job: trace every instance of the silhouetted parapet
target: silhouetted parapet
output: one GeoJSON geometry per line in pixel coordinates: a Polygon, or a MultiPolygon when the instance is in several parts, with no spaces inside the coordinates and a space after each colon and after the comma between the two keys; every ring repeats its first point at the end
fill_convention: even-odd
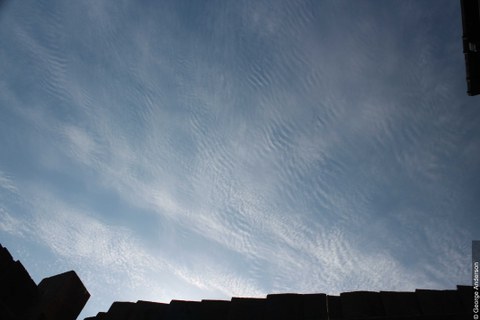
{"type": "Polygon", "coordinates": [[[422,314],[422,315],[433,316],[445,316],[451,314],[455,314],[452,307],[453,303],[458,306],[459,302],[456,295],[452,302],[445,291],[437,290],[421,290],[417,289],[415,292],[422,314]]]}
{"type": "Polygon", "coordinates": [[[327,298],[327,308],[329,317],[327,318],[332,320],[339,319],[343,319],[342,308],[341,301],[339,296],[332,296],[328,295],[327,298]]]}
{"type": "Polygon", "coordinates": [[[195,301],[172,300],[164,318],[164,320],[197,320],[200,312],[200,302],[195,301]]]}
{"type": "Polygon", "coordinates": [[[106,317],[107,313],[105,312],[98,312],[96,316],[88,317],[83,320],[104,320],[106,317]]]}
{"type": "Polygon", "coordinates": [[[317,293],[319,294],[307,294],[303,295],[303,306],[304,320],[324,320],[328,319],[327,312],[327,298],[326,294],[317,293]]]}
{"type": "Polygon", "coordinates": [[[267,295],[267,299],[265,309],[265,315],[264,319],[269,320],[299,320],[303,319],[303,296],[298,294],[271,294],[267,295]]]}
{"type": "Polygon", "coordinates": [[[168,304],[152,302],[148,301],[143,301],[139,300],[135,305],[129,316],[128,320],[135,320],[139,319],[144,320],[161,320],[165,318],[166,312],[169,306],[168,304]]]}
{"type": "Polygon", "coordinates": [[[464,310],[462,307],[461,301],[457,291],[455,290],[443,290],[442,312],[443,310],[444,314],[452,315],[459,314],[464,310]]]}
{"type": "Polygon", "coordinates": [[[461,0],[462,21],[463,33],[463,50],[465,57],[467,88],[467,93],[470,95],[475,95],[480,94],[480,0],[461,0]]]}
{"type": "Polygon", "coordinates": [[[23,266],[18,260],[11,263],[7,263],[5,268],[2,268],[2,273],[0,276],[0,299],[3,303],[4,308],[8,310],[11,314],[18,316],[26,316],[34,303],[35,304],[38,295],[36,283],[31,278],[23,266]]]}
{"type": "Polygon", "coordinates": [[[8,250],[4,247],[0,245],[0,276],[6,268],[10,265],[14,263],[13,257],[10,254],[8,250]]]}
{"type": "Polygon", "coordinates": [[[417,290],[413,292],[374,292],[360,291],[343,293],[339,296],[328,296],[324,294],[272,294],[264,298],[234,298],[230,301],[218,300],[202,300],[201,302],[172,300],[170,304],[166,304],[140,301],[136,303],[114,303],[107,313],[100,313],[95,317],[88,318],[85,320],[175,320],[180,319],[187,320],[191,319],[200,320],[280,320],[284,319],[293,320],[353,320],[453,320],[472,319],[471,307],[473,299],[473,291],[471,286],[458,286],[456,290],[417,290]]]}
{"type": "Polygon", "coordinates": [[[464,286],[458,285],[457,288],[458,296],[460,301],[461,307],[463,311],[462,314],[468,317],[468,319],[473,319],[473,298],[474,294],[472,286],[464,286]]]}
{"type": "Polygon", "coordinates": [[[131,317],[130,316],[134,309],[135,303],[131,302],[114,302],[109,309],[107,313],[103,319],[108,320],[127,320],[131,317]]]}
{"type": "Polygon", "coordinates": [[[232,298],[228,318],[228,320],[263,320],[265,311],[265,299],[251,298],[232,298]]]}
{"type": "Polygon", "coordinates": [[[227,319],[230,307],[230,301],[220,300],[202,300],[200,307],[200,315],[199,320],[223,320],[227,319]]]}
{"type": "MultiPolygon", "coordinates": [[[[473,286],[457,286],[457,290],[417,290],[413,292],[374,292],[360,291],[343,293],[339,296],[328,296],[324,294],[272,294],[263,299],[259,298],[232,298],[231,301],[217,300],[187,301],[173,300],[168,304],[144,301],[130,302],[114,302],[107,312],[100,312],[95,316],[85,320],[207,320],[283,320],[340,320],[344,319],[411,320],[451,320],[472,319],[473,297],[473,286]]],[[[89,298],[89,294],[74,271],[43,279],[37,287],[20,262],[14,261],[7,249],[0,245],[0,320],[75,320],[89,298]]]]}
{"type": "Polygon", "coordinates": [[[23,266],[19,261],[15,261],[7,249],[0,245],[0,319],[5,320],[14,320],[27,317],[32,306],[36,302],[38,295],[36,283],[31,278],[23,266]]]}
{"type": "Polygon", "coordinates": [[[389,292],[381,291],[380,296],[385,312],[385,316],[420,316],[421,314],[420,308],[414,292],[389,292]]]}
{"type": "Polygon", "coordinates": [[[341,300],[343,317],[346,319],[354,319],[376,317],[381,317],[385,315],[382,302],[380,298],[379,293],[375,292],[363,291],[358,291],[354,292],[350,292],[342,293],[340,295],[341,300]]]}
{"type": "Polygon", "coordinates": [[[78,316],[88,300],[90,295],[77,275],[74,271],[70,271],[64,273],[43,279],[38,286],[40,300],[36,308],[36,313],[48,320],[75,320],[78,316]]]}

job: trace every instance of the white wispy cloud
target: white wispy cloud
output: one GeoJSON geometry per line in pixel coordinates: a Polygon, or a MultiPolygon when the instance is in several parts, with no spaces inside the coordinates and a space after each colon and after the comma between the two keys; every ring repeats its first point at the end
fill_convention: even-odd
{"type": "Polygon", "coordinates": [[[211,264],[197,257],[193,263],[199,267],[188,268],[181,261],[169,259],[155,252],[145,249],[146,244],[126,227],[109,225],[93,217],[91,213],[87,213],[82,209],[67,204],[43,188],[31,188],[21,191],[26,201],[25,206],[31,210],[31,214],[24,217],[12,215],[2,208],[0,212],[0,227],[3,232],[20,238],[33,240],[48,247],[69,268],[76,268],[88,288],[101,295],[92,297],[92,303],[89,307],[90,312],[99,308],[106,309],[111,302],[100,293],[112,292],[113,296],[109,298],[119,300],[128,298],[133,299],[132,292],[138,292],[143,298],[165,301],[175,298],[193,299],[192,295],[200,299],[207,296],[224,298],[235,295],[261,294],[256,284],[252,283],[247,279],[233,273],[223,267],[211,264]],[[105,284],[102,289],[98,284],[105,284]],[[151,288],[150,292],[144,289],[151,288]]]}
{"type": "Polygon", "coordinates": [[[22,221],[16,218],[3,207],[0,207],[0,230],[8,234],[19,237],[24,237],[31,234],[32,230],[30,226],[26,224],[22,221]]]}
{"type": "Polygon", "coordinates": [[[0,172],[0,188],[1,188],[8,191],[10,193],[17,193],[18,191],[17,187],[11,179],[1,171],[0,172]]]}

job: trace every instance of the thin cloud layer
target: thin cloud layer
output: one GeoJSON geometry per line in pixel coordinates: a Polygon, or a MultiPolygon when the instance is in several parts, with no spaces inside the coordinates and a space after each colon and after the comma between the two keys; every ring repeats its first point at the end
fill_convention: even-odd
{"type": "Polygon", "coordinates": [[[187,4],[176,1],[138,5],[130,1],[66,3],[52,1],[45,5],[28,1],[8,6],[0,23],[0,36],[8,45],[0,50],[0,71],[7,76],[0,80],[0,140],[5,151],[0,157],[0,240],[22,252],[40,248],[41,252],[24,256],[27,262],[43,255],[46,262],[32,267],[34,275],[50,276],[47,264],[77,270],[93,295],[84,316],[106,309],[113,300],[228,298],[232,296],[256,296],[274,292],[339,292],[351,290],[412,290],[419,287],[446,288],[469,281],[469,242],[479,234],[478,204],[473,191],[478,184],[478,110],[464,94],[460,35],[459,8],[447,0],[430,7],[417,2],[381,3],[364,1],[327,3],[254,1],[187,4]]]}

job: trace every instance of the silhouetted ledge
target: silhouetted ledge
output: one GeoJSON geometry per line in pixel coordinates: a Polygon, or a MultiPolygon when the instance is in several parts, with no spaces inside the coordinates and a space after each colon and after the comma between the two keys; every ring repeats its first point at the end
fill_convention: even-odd
{"type": "Polygon", "coordinates": [[[473,286],[457,286],[457,290],[417,290],[413,292],[391,292],[383,291],[379,292],[359,291],[341,293],[339,297],[323,294],[275,294],[269,295],[265,298],[253,298],[235,297],[230,300],[216,300],[186,301],[172,300],[169,304],[140,301],[136,303],[126,302],[114,302],[107,312],[101,312],[95,316],[84,319],[87,320],[237,320],[316,320],[341,319],[414,320],[452,320],[473,319],[473,286]]]}
{"type": "Polygon", "coordinates": [[[463,50],[465,58],[467,89],[468,95],[476,95],[480,94],[480,0],[461,0],[462,23],[463,31],[463,50]]]}
{"type": "MultiPolygon", "coordinates": [[[[107,312],[100,312],[95,316],[86,318],[85,320],[336,320],[350,319],[363,320],[373,319],[380,320],[454,320],[473,319],[473,286],[457,286],[456,290],[432,290],[418,289],[414,292],[364,291],[345,292],[337,296],[320,293],[304,294],[289,293],[268,295],[264,298],[235,297],[230,300],[211,300],[193,301],[173,300],[169,303],[162,303],[146,301],[128,302],[114,302],[107,312]]],[[[7,249],[0,245],[0,320],[75,320],[89,298],[89,294],[76,274],[72,271],[43,279],[37,287],[19,261],[14,261],[7,249]]]]}
{"type": "Polygon", "coordinates": [[[85,305],[90,296],[80,279],[74,271],[71,271],[47,278],[43,279],[37,286],[23,266],[19,261],[14,261],[7,249],[0,245],[0,320],[75,320],[78,316],[85,305]]]}

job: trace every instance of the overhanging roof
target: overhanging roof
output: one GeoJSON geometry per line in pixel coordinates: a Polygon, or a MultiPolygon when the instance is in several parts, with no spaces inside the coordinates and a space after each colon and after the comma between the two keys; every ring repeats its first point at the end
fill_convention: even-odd
{"type": "Polygon", "coordinates": [[[465,57],[467,92],[471,96],[480,94],[480,0],[461,0],[462,21],[463,31],[463,50],[465,57]]]}

